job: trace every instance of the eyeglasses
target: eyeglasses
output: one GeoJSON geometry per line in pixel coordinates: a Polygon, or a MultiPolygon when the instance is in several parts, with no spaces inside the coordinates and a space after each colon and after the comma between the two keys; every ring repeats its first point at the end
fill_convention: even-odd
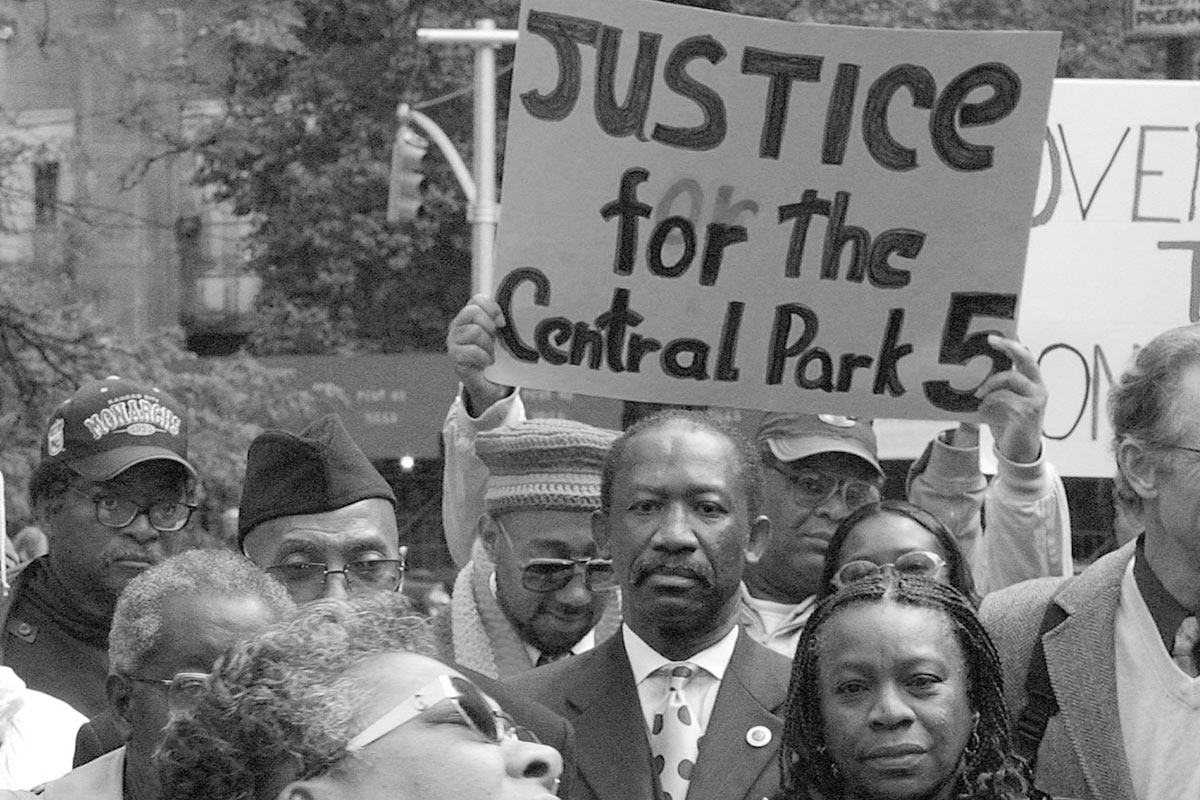
{"type": "Polygon", "coordinates": [[[538,558],[528,561],[522,568],[522,587],[531,592],[546,593],[558,591],[570,584],[576,574],[583,573],[585,585],[590,591],[608,591],[615,588],[612,561],[607,559],[568,559],[538,558]]]}
{"type": "Polygon", "coordinates": [[[539,741],[532,731],[518,726],[503,712],[496,710],[483,692],[471,682],[456,676],[442,675],[397,705],[347,743],[347,752],[357,752],[439,704],[447,701],[466,725],[493,744],[499,744],[506,740],[539,741]]]}
{"type": "Polygon", "coordinates": [[[912,577],[935,578],[946,565],[946,561],[937,554],[927,551],[913,551],[900,555],[893,563],[879,564],[866,560],[857,560],[846,563],[838,569],[831,581],[834,586],[839,589],[852,582],[879,574],[889,568],[903,576],[912,577]]]}
{"type": "Polygon", "coordinates": [[[1163,443],[1161,442],[1151,441],[1146,444],[1166,449],[1178,450],[1200,455],[1200,448],[1196,448],[1188,446],[1163,443]]]}
{"type": "Polygon", "coordinates": [[[323,593],[329,575],[340,574],[345,577],[347,591],[353,591],[355,587],[383,591],[399,591],[403,584],[403,578],[406,567],[406,546],[400,549],[401,559],[358,560],[346,564],[343,569],[329,569],[327,564],[316,562],[302,562],[278,564],[267,567],[265,571],[285,585],[295,601],[303,603],[316,599],[323,593]]]}
{"type": "MultiPolygon", "coordinates": [[[[557,558],[533,558],[521,566],[521,585],[528,591],[540,593],[556,592],[568,586],[576,574],[583,573],[585,586],[592,591],[607,591],[615,588],[612,559],[589,558],[561,559],[557,558]]],[[[511,538],[503,524],[498,519],[494,520],[509,543],[509,547],[514,549],[511,538]]]]}
{"type": "Polygon", "coordinates": [[[207,685],[209,677],[208,673],[180,672],[170,679],[160,679],[135,676],[124,676],[131,681],[163,686],[166,688],[168,705],[171,710],[176,711],[189,709],[194,706],[196,700],[207,685]]]}
{"type": "Polygon", "coordinates": [[[69,490],[94,503],[96,521],[105,527],[119,529],[127,527],[141,514],[145,514],[152,528],[161,532],[173,532],[181,530],[189,521],[191,515],[197,506],[178,501],[166,501],[143,506],[127,498],[113,497],[101,494],[93,496],[74,486],[68,486],[69,490]]]}
{"type": "Polygon", "coordinates": [[[815,508],[825,503],[836,494],[840,492],[844,505],[851,511],[872,502],[878,502],[881,498],[879,486],[869,482],[855,479],[848,479],[824,471],[808,468],[791,470],[778,465],[771,466],[786,478],[792,490],[792,499],[799,506],[807,508],[815,508]]]}

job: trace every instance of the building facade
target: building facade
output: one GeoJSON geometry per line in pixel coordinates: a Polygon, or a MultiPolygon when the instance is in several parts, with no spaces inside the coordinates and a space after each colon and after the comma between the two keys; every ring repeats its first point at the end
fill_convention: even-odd
{"type": "Polygon", "coordinates": [[[63,282],[64,298],[92,302],[106,322],[130,335],[144,336],[164,326],[184,326],[190,340],[237,336],[252,306],[259,279],[245,273],[240,245],[249,223],[233,218],[192,184],[193,157],[171,154],[185,134],[202,119],[219,111],[218,103],[185,96],[165,77],[178,62],[185,39],[187,3],[141,0],[0,0],[0,262],[32,266],[39,274],[63,282]]]}

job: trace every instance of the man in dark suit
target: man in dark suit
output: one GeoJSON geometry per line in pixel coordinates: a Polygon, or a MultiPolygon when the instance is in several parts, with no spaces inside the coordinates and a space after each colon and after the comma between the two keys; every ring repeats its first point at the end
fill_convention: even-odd
{"type": "Polygon", "coordinates": [[[576,777],[570,797],[603,800],[758,800],[778,789],[777,745],[783,722],[777,712],[785,699],[790,667],[788,660],[751,640],[737,625],[738,590],[745,564],[758,561],[769,536],[769,522],[758,513],[761,497],[761,469],[754,449],[716,417],[696,412],[668,411],[636,424],[615,443],[604,467],[600,509],[592,518],[598,551],[611,558],[622,593],[624,620],[621,632],[590,652],[516,676],[507,682],[567,718],[576,730],[576,777]]]}

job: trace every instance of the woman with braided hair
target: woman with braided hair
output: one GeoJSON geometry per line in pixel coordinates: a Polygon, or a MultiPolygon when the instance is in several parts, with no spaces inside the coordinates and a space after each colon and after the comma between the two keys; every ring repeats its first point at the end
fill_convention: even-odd
{"type": "Polygon", "coordinates": [[[781,751],[782,789],[776,800],[1047,800],[1048,796],[1031,786],[1026,765],[1011,752],[999,658],[970,603],[961,593],[941,583],[888,570],[849,583],[817,606],[800,638],[790,681],[781,751]]]}

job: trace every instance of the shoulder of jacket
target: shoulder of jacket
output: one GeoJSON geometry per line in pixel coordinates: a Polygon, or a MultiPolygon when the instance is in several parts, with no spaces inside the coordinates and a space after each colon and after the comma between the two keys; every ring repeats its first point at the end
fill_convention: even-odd
{"type": "MultiPolygon", "coordinates": [[[[25,569],[31,562],[26,562],[8,570],[7,575],[8,588],[0,593],[0,663],[4,662],[3,643],[6,633],[11,633],[21,639],[31,642],[37,637],[37,627],[24,621],[10,620],[11,611],[19,589],[19,579],[25,569]],[[12,631],[8,628],[12,622],[12,631]]],[[[4,797],[0,795],[0,800],[4,797]]]]}
{"type": "Polygon", "coordinates": [[[1043,577],[1025,581],[988,593],[982,600],[979,611],[980,618],[985,618],[997,614],[1018,613],[1024,610],[1034,611],[1038,608],[1042,608],[1060,591],[1077,578],[1051,577],[1043,577]]]}

